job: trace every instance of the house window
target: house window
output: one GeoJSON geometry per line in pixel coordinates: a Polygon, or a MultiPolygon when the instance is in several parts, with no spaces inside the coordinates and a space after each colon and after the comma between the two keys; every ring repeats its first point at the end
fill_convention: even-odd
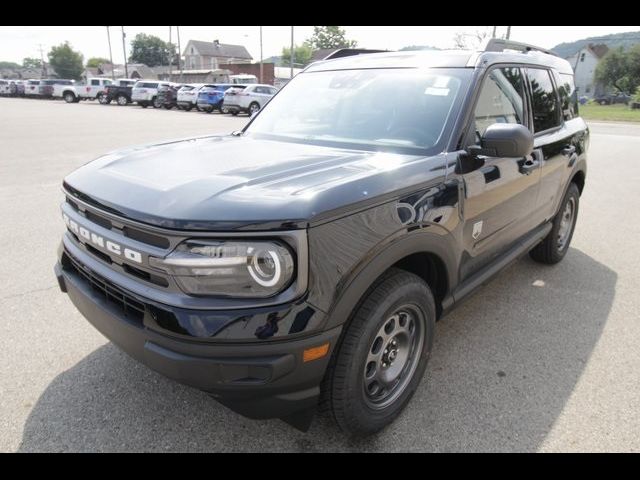
{"type": "Polygon", "coordinates": [[[213,57],[210,60],[210,67],[213,71],[214,70],[218,68],[218,65],[217,58],[213,57]]]}
{"type": "Polygon", "coordinates": [[[585,58],[585,53],[582,53],[580,56],[580,62],[584,62],[585,58]]]}
{"type": "Polygon", "coordinates": [[[195,69],[196,67],[196,59],[193,57],[191,57],[190,60],[190,69],[195,69]]]}
{"type": "Polygon", "coordinates": [[[590,93],[591,91],[591,85],[587,85],[585,91],[585,93],[590,93]]]}
{"type": "Polygon", "coordinates": [[[191,55],[195,55],[195,50],[193,46],[191,48],[191,55]]]}

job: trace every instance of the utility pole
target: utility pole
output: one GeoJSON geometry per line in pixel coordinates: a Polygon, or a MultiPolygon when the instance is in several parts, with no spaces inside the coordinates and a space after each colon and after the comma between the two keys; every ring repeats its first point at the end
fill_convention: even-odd
{"type": "Polygon", "coordinates": [[[259,35],[260,39],[260,84],[264,83],[263,80],[263,47],[262,30],[262,26],[259,27],[260,33],[259,35]]]}
{"type": "Polygon", "coordinates": [[[496,32],[497,26],[493,26],[492,37],[493,38],[497,37],[496,36],[496,32]]]}
{"type": "Polygon", "coordinates": [[[126,35],[124,31],[124,27],[123,26],[121,27],[122,31],[122,35],[123,51],[124,59],[125,77],[129,79],[128,72],[127,61],[126,52],[125,39],[126,35]]]}
{"type": "MultiPolygon", "coordinates": [[[[173,52],[172,49],[169,53],[169,80],[171,80],[171,75],[173,60],[173,52]]],[[[169,45],[171,49],[172,37],[172,28],[173,27],[169,26],[169,45]]]]}
{"type": "Polygon", "coordinates": [[[115,80],[115,74],[113,60],[112,55],[112,51],[110,37],[110,33],[109,26],[106,26],[108,38],[109,51],[110,55],[110,60],[112,72],[112,79],[115,80]]]}
{"type": "Polygon", "coordinates": [[[507,28],[506,39],[509,40],[510,38],[511,30],[511,26],[508,26],[507,28]]]}
{"type": "Polygon", "coordinates": [[[47,76],[47,72],[44,59],[43,53],[42,44],[38,44],[41,57],[41,78],[45,78],[47,76]]]}
{"type": "Polygon", "coordinates": [[[183,76],[182,67],[181,56],[180,35],[179,26],[176,26],[177,31],[178,51],[178,66],[180,73],[180,82],[182,82],[183,76]]]}
{"type": "Polygon", "coordinates": [[[295,52],[294,51],[294,26],[291,26],[291,40],[290,61],[290,81],[293,77],[294,63],[295,52]]]}

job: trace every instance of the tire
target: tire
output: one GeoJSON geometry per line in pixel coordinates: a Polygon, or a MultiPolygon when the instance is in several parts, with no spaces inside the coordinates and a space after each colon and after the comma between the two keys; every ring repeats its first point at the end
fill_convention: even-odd
{"type": "Polygon", "coordinates": [[[125,106],[128,104],[128,100],[126,96],[127,95],[118,95],[116,99],[118,105],[121,106],[125,106]]]}
{"type": "Polygon", "coordinates": [[[158,97],[153,97],[151,101],[151,105],[156,109],[161,107],[162,105],[159,100],[158,97]]]}
{"type": "Polygon", "coordinates": [[[229,112],[231,113],[231,115],[236,116],[237,116],[239,112],[234,110],[234,111],[229,112]]]}
{"type": "Polygon", "coordinates": [[[338,426],[350,436],[363,436],[375,433],[391,423],[402,411],[414,393],[422,378],[432,349],[436,314],[435,301],[427,284],[418,276],[402,270],[392,269],[370,290],[343,334],[341,342],[335,352],[324,379],[322,389],[321,406],[329,409],[338,426]],[[384,375],[395,377],[395,386],[383,387],[384,375]]]}
{"type": "Polygon", "coordinates": [[[171,104],[165,104],[163,107],[167,110],[171,110],[173,107],[173,105],[171,104]]]}
{"type": "Polygon", "coordinates": [[[99,93],[96,98],[100,104],[106,104],[110,103],[107,98],[103,93],[99,93]]]}
{"type": "Polygon", "coordinates": [[[550,265],[559,263],[563,259],[567,252],[574,232],[578,214],[580,193],[576,184],[572,182],[569,187],[561,204],[561,206],[553,221],[553,225],[551,230],[545,239],[530,251],[530,257],[537,262],[550,265]],[[569,210],[571,215],[569,220],[567,217],[569,210]]]}
{"type": "Polygon", "coordinates": [[[149,106],[147,102],[139,102],[139,104],[141,107],[145,109],[149,106]]]}
{"type": "Polygon", "coordinates": [[[188,105],[190,106],[184,107],[184,110],[188,112],[192,110],[193,106],[192,105],[188,105]]]}
{"type": "Polygon", "coordinates": [[[73,93],[69,92],[65,92],[67,93],[64,93],[63,97],[66,103],[74,103],[76,99],[76,97],[73,93]]]}
{"type": "Polygon", "coordinates": [[[214,109],[211,107],[210,107],[205,110],[206,112],[206,113],[210,114],[212,113],[214,109]]]}
{"type": "Polygon", "coordinates": [[[602,100],[601,102],[600,100],[600,105],[604,106],[607,105],[608,102],[606,100],[602,100]]]}
{"type": "Polygon", "coordinates": [[[248,112],[247,112],[249,116],[251,116],[258,112],[260,109],[260,105],[256,102],[252,102],[249,106],[248,112]]]}

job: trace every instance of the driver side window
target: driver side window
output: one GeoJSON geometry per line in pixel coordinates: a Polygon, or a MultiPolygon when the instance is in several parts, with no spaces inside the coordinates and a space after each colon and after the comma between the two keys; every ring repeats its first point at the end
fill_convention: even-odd
{"type": "Polygon", "coordinates": [[[485,80],[475,108],[474,117],[475,140],[478,144],[481,137],[489,126],[496,123],[511,123],[524,124],[524,106],[523,81],[521,69],[512,67],[505,67],[492,70],[485,80]]]}

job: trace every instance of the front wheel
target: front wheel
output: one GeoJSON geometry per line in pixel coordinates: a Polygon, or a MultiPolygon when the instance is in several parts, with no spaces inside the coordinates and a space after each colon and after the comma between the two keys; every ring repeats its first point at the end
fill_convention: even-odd
{"type": "Polygon", "coordinates": [[[75,96],[73,93],[68,92],[64,94],[64,99],[66,103],[74,103],[76,97],[75,96]]]}
{"type": "Polygon", "coordinates": [[[192,110],[193,106],[191,105],[187,105],[189,106],[184,107],[184,110],[188,112],[192,110]]]}
{"type": "Polygon", "coordinates": [[[139,102],[139,104],[142,108],[146,109],[148,107],[148,103],[146,102],[139,102]]]}
{"type": "Polygon", "coordinates": [[[110,100],[108,100],[107,96],[101,93],[97,95],[97,99],[101,105],[102,104],[104,105],[110,103],[110,100]]]}
{"type": "Polygon", "coordinates": [[[248,112],[250,116],[254,115],[256,113],[260,110],[260,105],[256,102],[252,102],[249,107],[249,112],[248,112]]]}
{"type": "Polygon", "coordinates": [[[544,240],[530,251],[530,257],[537,262],[547,264],[555,264],[561,261],[567,253],[575,228],[578,212],[580,193],[576,184],[572,182],[570,185],[559,210],[553,221],[552,228],[550,232],[544,240]]]}
{"type": "Polygon", "coordinates": [[[128,104],[128,100],[126,96],[124,95],[119,95],[117,98],[117,104],[120,106],[125,106],[128,104]]]}
{"type": "Polygon", "coordinates": [[[152,100],[152,107],[156,109],[161,107],[163,105],[158,97],[154,97],[152,100]]]}
{"type": "Polygon", "coordinates": [[[363,436],[377,432],[392,422],[404,408],[415,391],[424,373],[432,347],[436,315],[435,302],[429,286],[419,277],[406,271],[393,269],[367,296],[344,333],[342,341],[337,350],[323,382],[323,403],[329,407],[338,425],[351,436],[363,436]]]}

